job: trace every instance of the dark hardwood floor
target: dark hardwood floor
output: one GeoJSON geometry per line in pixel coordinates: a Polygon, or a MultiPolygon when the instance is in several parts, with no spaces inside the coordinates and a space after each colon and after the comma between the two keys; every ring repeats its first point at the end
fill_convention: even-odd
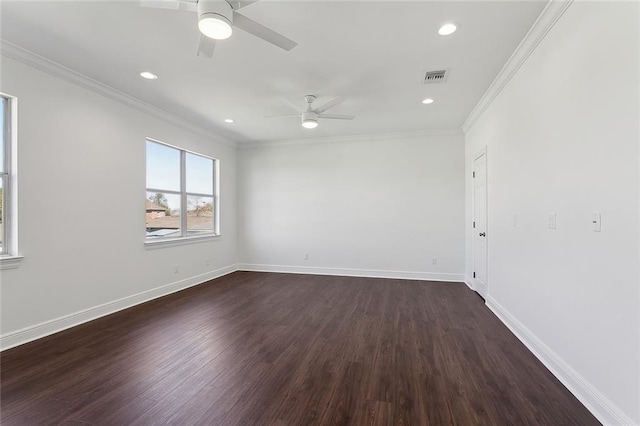
{"type": "Polygon", "coordinates": [[[237,272],[211,282],[94,321],[1,353],[1,425],[131,425],[173,424],[178,425],[477,425],[590,425],[599,423],[535,358],[483,304],[481,299],[463,284],[380,279],[237,272]]]}

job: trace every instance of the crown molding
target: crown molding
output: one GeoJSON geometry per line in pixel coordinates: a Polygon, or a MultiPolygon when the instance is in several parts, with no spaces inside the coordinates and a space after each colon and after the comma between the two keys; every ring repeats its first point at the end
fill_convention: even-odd
{"type": "Polygon", "coordinates": [[[23,64],[71,83],[100,95],[128,106],[166,122],[217,142],[233,147],[239,146],[236,142],[223,137],[207,128],[179,117],[171,113],[116,89],[67,67],[10,42],[6,40],[0,39],[0,54],[23,64]]]}
{"type": "Polygon", "coordinates": [[[277,140],[269,140],[239,144],[240,149],[277,146],[304,145],[325,144],[355,142],[389,140],[398,140],[425,137],[463,137],[464,133],[459,129],[455,128],[449,129],[440,129],[429,131],[368,134],[363,134],[343,136],[310,137],[306,138],[297,138],[277,140]]]}
{"type": "Polygon", "coordinates": [[[469,131],[474,124],[492,103],[546,36],[560,18],[573,2],[575,0],[550,0],[518,46],[464,122],[461,127],[465,133],[469,131]]]}

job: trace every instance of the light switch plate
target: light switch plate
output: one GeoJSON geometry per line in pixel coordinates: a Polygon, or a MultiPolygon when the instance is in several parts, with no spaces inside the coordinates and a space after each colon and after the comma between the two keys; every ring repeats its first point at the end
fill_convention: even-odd
{"type": "Polygon", "coordinates": [[[550,212],[548,215],[548,223],[547,227],[550,229],[556,229],[556,213],[554,212],[550,212]]]}

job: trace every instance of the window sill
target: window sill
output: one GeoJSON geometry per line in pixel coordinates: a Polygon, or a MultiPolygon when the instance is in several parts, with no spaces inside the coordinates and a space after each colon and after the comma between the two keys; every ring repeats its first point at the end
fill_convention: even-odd
{"type": "Polygon", "coordinates": [[[203,242],[218,240],[223,237],[220,235],[208,235],[204,236],[196,236],[176,238],[168,239],[156,240],[144,241],[145,248],[149,249],[153,249],[163,247],[182,245],[203,242]]]}
{"type": "Polygon", "coordinates": [[[19,267],[21,263],[24,258],[23,256],[12,256],[9,255],[5,256],[0,256],[0,270],[11,269],[15,269],[19,267]]]}

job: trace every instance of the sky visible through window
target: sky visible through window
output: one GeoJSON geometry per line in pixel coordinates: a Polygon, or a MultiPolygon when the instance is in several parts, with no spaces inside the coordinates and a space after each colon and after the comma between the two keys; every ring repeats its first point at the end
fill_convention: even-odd
{"type": "Polygon", "coordinates": [[[146,180],[148,188],[176,191],[180,191],[180,150],[149,141],[147,141],[147,173],[146,180]]]}
{"type": "MultiPolygon", "coordinates": [[[[180,151],[176,149],[155,142],[147,141],[147,174],[146,179],[148,188],[162,189],[173,191],[180,191],[180,151]]],[[[191,153],[186,153],[186,190],[189,193],[204,194],[213,194],[213,162],[211,159],[191,153]]]]}
{"type": "Polygon", "coordinates": [[[213,194],[213,162],[211,159],[189,153],[186,153],[186,190],[189,193],[204,194],[213,194]]]}

